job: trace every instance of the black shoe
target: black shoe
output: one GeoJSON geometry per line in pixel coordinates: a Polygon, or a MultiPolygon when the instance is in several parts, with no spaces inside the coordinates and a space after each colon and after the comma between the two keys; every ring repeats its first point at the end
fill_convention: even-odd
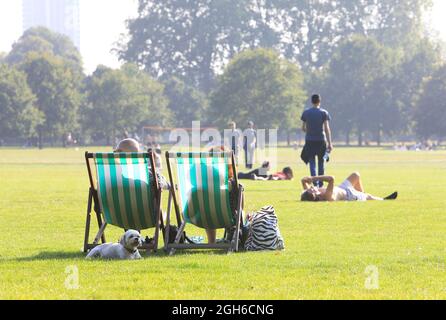
{"type": "Polygon", "coordinates": [[[145,239],[143,244],[148,245],[152,243],[154,239],[151,238],[147,236],[145,239]]]}
{"type": "Polygon", "coordinates": [[[384,200],[396,200],[398,196],[398,192],[395,192],[390,195],[384,198],[384,200]]]}

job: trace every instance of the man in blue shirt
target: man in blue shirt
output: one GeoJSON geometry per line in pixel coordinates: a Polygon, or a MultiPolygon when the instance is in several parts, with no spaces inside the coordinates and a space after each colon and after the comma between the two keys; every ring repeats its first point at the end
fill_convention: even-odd
{"type": "MultiPolygon", "coordinates": [[[[312,101],[313,107],[304,111],[301,118],[303,122],[303,131],[306,132],[306,138],[305,145],[302,151],[301,158],[306,164],[310,163],[310,170],[311,176],[322,176],[325,174],[324,165],[325,160],[324,159],[326,152],[330,153],[333,149],[331,137],[331,132],[329,124],[331,118],[328,112],[320,107],[321,105],[321,100],[320,95],[316,94],[312,96],[312,101]],[[316,172],[316,156],[318,159],[318,172],[316,172]]],[[[316,180],[315,186],[323,187],[323,181],[317,181],[316,180]]]]}

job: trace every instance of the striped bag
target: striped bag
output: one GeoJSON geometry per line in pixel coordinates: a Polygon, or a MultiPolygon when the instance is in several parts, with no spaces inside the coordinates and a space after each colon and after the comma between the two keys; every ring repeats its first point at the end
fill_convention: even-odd
{"type": "Polygon", "coordinates": [[[245,243],[245,250],[249,251],[272,250],[284,250],[284,242],[279,229],[277,217],[273,206],[266,206],[254,214],[251,220],[247,239],[245,243]]]}

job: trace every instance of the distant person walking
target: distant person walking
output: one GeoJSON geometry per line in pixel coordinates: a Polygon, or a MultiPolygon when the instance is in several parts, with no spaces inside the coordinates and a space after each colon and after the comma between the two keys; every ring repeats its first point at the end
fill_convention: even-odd
{"type": "Polygon", "coordinates": [[[256,132],[254,128],[254,123],[251,121],[248,122],[248,127],[244,132],[243,136],[244,142],[243,140],[243,145],[245,156],[245,167],[249,169],[253,168],[254,161],[254,157],[256,146],[257,141],[256,138],[256,132]]]}
{"type": "MultiPolygon", "coordinates": [[[[328,125],[331,118],[329,114],[326,110],[321,108],[321,99],[320,95],[316,94],[311,97],[313,107],[304,111],[301,118],[303,125],[302,129],[306,134],[305,145],[302,151],[301,158],[305,163],[310,165],[310,173],[312,177],[317,176],[323,176],[325,173],[324,163],[329,160],[326,157],[333,149],[330,126],[328,125]],[[316,168],[316,156],[317,158],[317,171],[316,168]]],[[[323,181],[315,181],[314,186],[323,187],[323,181]]]]}
{"type": "Polygon", "coordinates": [[[229,133],[229,137],[228,135],[230,149],[234,152],[234,157],[235,155],[236,162],[238,162],[238,155],[240,147],[240,142],[242,134],[241,133],[236,127],[236,123],[234,122],[230,122],[229,125],[230,132],[229,133]]]}

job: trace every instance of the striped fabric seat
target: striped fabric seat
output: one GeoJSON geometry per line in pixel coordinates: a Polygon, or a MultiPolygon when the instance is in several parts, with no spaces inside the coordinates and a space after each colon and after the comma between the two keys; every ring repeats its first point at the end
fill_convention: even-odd
{"type": "Polygon", "coordinates": [[[180,197],[180,208],[186,222],[202,228],[210,229],[228,228],[235,225],[235,219],[230,204],[229,167],[231,164],[231,154],[227,153],[172,153],[168,155],[170,159],[176,160],[176,165],[178,180],[178,186],[180,197]]]}
{"type": "Polygon", "coordinates": [[[92,155],[96,164],[98,196],[100,204],[106,223],[126,229],[142,230],[155,227],[156,225],[156,212],[154,202],[154,191],[152,177],[149,173],[149,167],[150,161],[147,154],[137,153],[96,153],[92,155]]]}

